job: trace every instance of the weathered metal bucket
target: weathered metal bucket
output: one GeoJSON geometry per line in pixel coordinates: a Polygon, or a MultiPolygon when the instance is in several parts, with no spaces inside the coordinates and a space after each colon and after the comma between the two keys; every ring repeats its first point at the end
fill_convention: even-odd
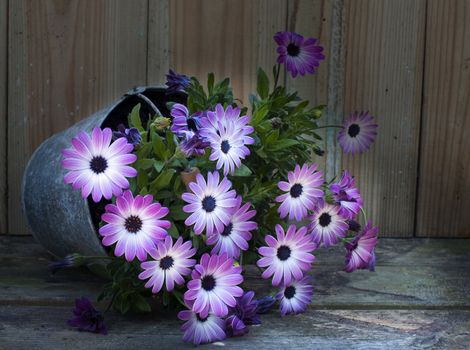
{"type": "Polygon", "coordinates": [[[89,133],[95,127],[111,127],[114,131],[120,123],[127,124],[127,116],[136,104],[141,103],[141,118],[145,121],[149,114],[154,114],[155,106],[164,117],[170,115],[165,103],[172,101],[184,102],[185,98],[184,94],[167,94],[165,88],[159,87],[143,87],[133,89],[110,106],[81,121],[67,129],[45,140],[33,154],[26,168],[23,178],[22,192],[23,208],[28,223],[36,240],[55,256],[61,257],[74,252],[86,255],[104,255],[105,251],[97,234],[97,229],[104,204],[96,204],[91,201],[82,198],[80,191],[73,190],[70,185],[65,185],[63,179],[66,172],[61,166],[61,150],[70,147],[72,138],[81,130],[89,133]]]}

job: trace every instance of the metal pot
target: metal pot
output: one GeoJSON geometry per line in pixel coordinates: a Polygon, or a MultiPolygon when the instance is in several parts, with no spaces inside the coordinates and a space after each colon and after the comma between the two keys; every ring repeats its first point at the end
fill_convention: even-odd
{"type": "Polygon", "coordinates": [[[120,123],[127,124],[127,116],[137,103],[141,102],[141,117],[144,123],[150,114],[160,113],[168,117],[169,113],[165,103],[172,101],[181,103],[185,101],[185,94],[167,94],[165,88],[159,87],[143,87],[133,89],[110,106],[96,113],[65,130],[45,140],[33,154],[23,175],[22,193],[23,209],[28,223],[36,240],[55,256],[62,257],[71,253],[79,253],[85,255],[102,255],[106,254],[97,233],[97,229],[104,206],[104,202],[97,204],[81,197],[81,192],[64,183],[63,179],[66,172],[61,165],[61,150],[70,147],[72,138],[81,130],[89,133],[95,127],[110,127],[115,130],[120,123]]]}

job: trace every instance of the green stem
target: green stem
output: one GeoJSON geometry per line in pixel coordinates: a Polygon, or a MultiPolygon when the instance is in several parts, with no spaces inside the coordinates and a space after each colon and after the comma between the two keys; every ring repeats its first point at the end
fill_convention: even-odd
{"type": "Polygon", "coordinates": [[[367,220],[367,216],[362,206],[361,208],[360,208],[365,222],[364,224],[366,225],[368,221],[367,220]]]}
{"type": "Polygon", "coordinates": [[[273,92],[276,89],[278,82],[281,66],[279,63],[277,66],[276,73],[274,79],[275,79],[274,81],[274,85],[273,92]]]}

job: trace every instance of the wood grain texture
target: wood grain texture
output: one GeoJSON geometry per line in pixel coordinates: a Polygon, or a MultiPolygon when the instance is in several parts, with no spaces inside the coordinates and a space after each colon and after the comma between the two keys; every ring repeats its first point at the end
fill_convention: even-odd
{"type": "Polygon", "coordinates": [[[422,121],[417,216],[417,235],[422,236],[440,236],[444,229],[447,236],[470,237],[470,141],[468,133],[470,123],[470,0],[455,0],[443,2],[438,0],[428,0],[425,65],[424,98],[422,121]]]}
{"type": "Polygon", "coordinates": [[[134,86],[147,83],[147,16],[148,4],[146,0],[130,1],[121,0],[117,1],[109,0],[59,1],[42,0],[38,1],[11,1],[9,11],[9,63],[9,100],[8,151],[8,181],[9,233],[27,233],[21,210],[20,199],[20,188],[23,170],[31,153],[45,138],[106,106],[134,86]]]}
{"type": "Polygon", "coordinates": [[[8,0],[0,0],[0,234],[4,234],[8,231],[7,196],[7,120],[7,104],[8,64],[8,0]]]}
{"type": "Polygon", "coordinates": [[[256,76],[256,69],[260,65],[269,75],[276,60],[275,44],[272,37],[277,31],[286,29],[287,0],[231,0],[221,1],[199,0],[177,0],[171,2],[171,66],[179,72],[195,76],[205,84],[208,72],[214,72],[217,80],[228,76],[232,78],[231,82],[234,89],[234,95],[248,104],[247,95],[255,90],[256,76]]]}
{"type": "MultiPolygon", "coordinates": [[[[344,109],[345,117],[352,111],[369,111],[376,119],[379,126],[377,139],[370,150],[359,156],[343,156],[342,166],[357,177],[359,187],[365,201],[365,207],[374,223],[380,227],[380,235],[385,236],[412,236],[414,229],[416,186],[423,64],[425,15],[425,0],[406,0],[386,1],[364,0],[347,0],[345,4],[346,38],[344,109]]],[[[440,225],[441,232],[446,229],[440,225]]]]}
{"type": "Polygon", "coordinates": [[[160,86],[165,84],[165,77],[170,67],[170,0],[149,0],[148,11],[148,28],[147,69],[147,84],[160,86]]]}

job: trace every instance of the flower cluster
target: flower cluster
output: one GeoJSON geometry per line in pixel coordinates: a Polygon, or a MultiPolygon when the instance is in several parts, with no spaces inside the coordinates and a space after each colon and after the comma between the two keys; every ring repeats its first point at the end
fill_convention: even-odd
{"type": "MultiPolygon", "coordinates": [[[[317,249],[344,244],[346,257],[345,272],[361,269],[374,270],[378,229],[369,221],[360,226],[364,203],[353,177],[346,170],[338,181],[327,181],[311,157],[325,154],[315,142],[323,107],[306,108],[308,103],[278,84],[279,72],[283,63],[292,76],[314,74],[325,57],[316,39],[289,32],[280,32],[274,36],[279,56],[273,71],[273,85],[263,70],[258,70],[257,95],[250,96],[251,112],[234,100],[228,78],[216,83],[213,74],[209,74],[206,90],[197,79],[171,71],[167,76],[168,115],[154,115],[142,125],[138,105],[131,111],[126,125],[119,125],[117,130],[94,128],[90,135],[83,131],[71,140],[71,148],[63,150],[64,181],[103,207],[98,230],[102,243],[110,252],[110,263],[105,267],[114,280],[105,287],[102,297],[110,299],[113,308],[126,314],[127,310],[151,311],[146,298],[152,296],[168,307],[178,304],[185,309],[177,315],[182,321],[183,340],[198,345],[248,333],[248,326],[261,323],[259,315],[268,311],[278,301],[281,316],[304,312],[312,300],[313,294],[311,271],[317,249]],[[263,270],[261,278],[269,279],[279,292],[256,299],[253,291],[247,291],[244,275],[246,264],[256,264],[263,270]],[[170,101],[175,92],[188,98],[184,104],[170,101]]],[[[339,143],[347,153],[358,154],[370,147],[376,136],[377,125],[368,113],[352,113],[340,128],[339,143]]],[[[103,316],[86,301],[77,301],[76,318],[70,323],[81,329],[104,333],[103,316]]],[[[51,268],[57,269],[86,261],[85,257],[75,255],[51,268]]]]}

